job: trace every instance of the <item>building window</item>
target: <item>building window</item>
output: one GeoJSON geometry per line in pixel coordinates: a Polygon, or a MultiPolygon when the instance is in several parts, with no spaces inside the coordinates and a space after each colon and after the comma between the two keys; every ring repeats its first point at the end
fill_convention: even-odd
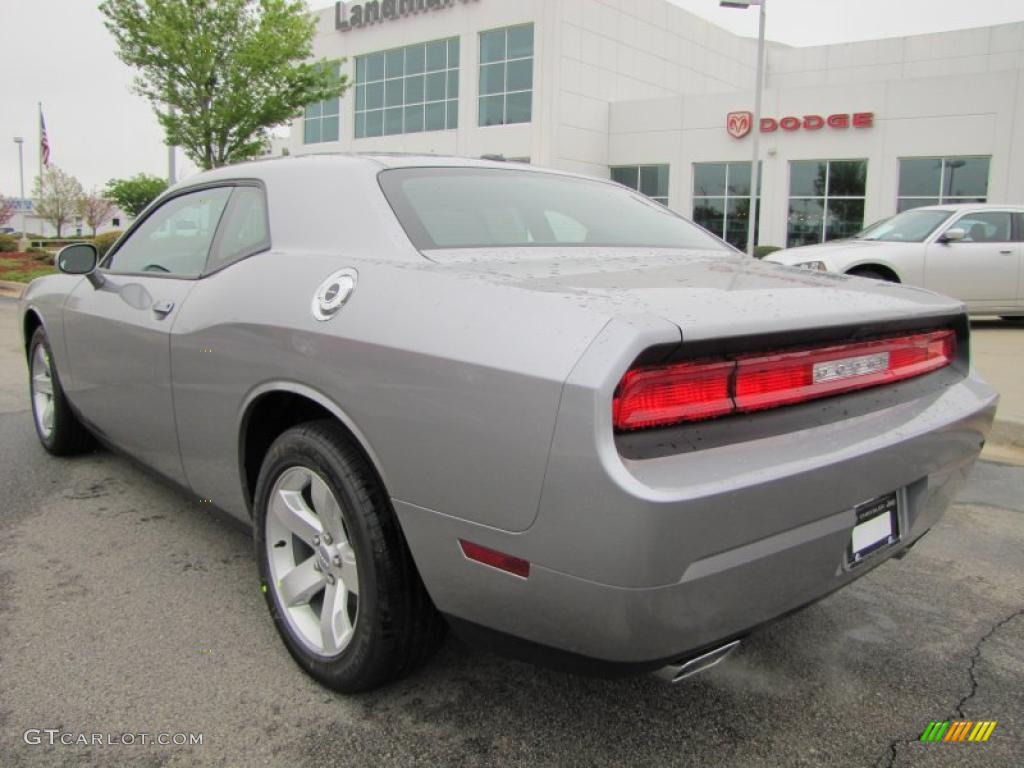
{"type": "MultiPolygon", "coordinates": [[[[304,114],[304,144],[310,144],[339,141],[339,127],[340,97],[334,98],[312,104],[306,107],[304,114]]],[[[340,64],[335,64],[332,69],[335,77],[340,77],[340,64]]]]}
{"type": "Polygon", "coordinates": [[[612,180],[638,191],[664,205],[668,205],[669,165],[635,165],[631,166],[611,167],[611,176],[612,180]]]}
{"type": "MultiPolygon", "coordinates": [[[[729,163],[698,163],[694,165],[693,220],[714,234],[741,250],[746,250],[748,242],[748,229],[750,217],[751,189],[751,162],[733,162],[729,163]]],[[[759,212],[761,179],[759,174],[757,208],[759,212]]],[[[758,233],[757,221],[755,216],[755,243],[758,233]]]]}
{"type": "Polygon", "coordinates": [[[532,23],[481,33],[480,40],[479,108],[479,123],[481,127],[488,126],[530,122],[532,118],[534,28],[532,23]]]}
{"type": "Polygon", "coordinates": [[[946,203],[959,203],[986,202],[990,162],[990,157],[934,157],[930,158],[900,158],[898,201],[898,212],[922,206],[946,203]]]}
{"type": "Polygon", "coordinates": [[[356,84],[355,139],[443,130],[458,128],[458,107],[460,46],[458,37],[454,37],[356,57],[356,84]]]}
{"type": "Polygon", "coordinates": [[[851,237],[863,229],[867,160],[824,160],[819,161],[793,161],[790,165],[790,190],[787,241],[787,247],[813,244],[835,239],[851,237]]]}

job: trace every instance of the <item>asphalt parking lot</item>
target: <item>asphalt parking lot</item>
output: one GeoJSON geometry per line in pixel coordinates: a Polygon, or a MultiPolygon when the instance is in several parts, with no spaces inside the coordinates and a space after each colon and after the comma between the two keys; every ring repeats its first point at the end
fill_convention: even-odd
{"type": "Polygon", "coordinates": [[[32,428],[12,301],[0,299],[0,699],[0,766],[522,765],[565,766],[1020,766],[1024,754],[1024,467],[980,463],[959,502],[906,559],[888,562],[843,591],[752,636],[733,657],[708,673],[671,688],[649,677],[615,681],[581,678],[535,668],[467,648],[453,637],[420,674],[378,692],[354,697],[335,696],[300,673],[276,637],[258,588],[249,534],[108,451],[72,460],[51,459],[39,446],[32,428]],[[202,745],[56,745],[25,743],[27,729],[57,729],[70,734],[202,734],[202,745]],[[921,743],[916,740],[931,720],[994,720],[999,723],[986,743],[921,743]]]}

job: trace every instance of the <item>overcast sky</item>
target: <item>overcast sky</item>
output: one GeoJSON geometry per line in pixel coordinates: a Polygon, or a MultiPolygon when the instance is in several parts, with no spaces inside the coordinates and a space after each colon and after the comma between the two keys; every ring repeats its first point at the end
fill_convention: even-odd
{"type": "MultiPolygon", "coordinates": [[[[0,62],[3,79],[0,88],[0,194],[18,195],[18,158],[13,136],[25,136],[26,195],[30,193],[38,164],[38,122],[36,102],[42,101],[51,148],[51,161],[77,176],[86,187],[101,186],[109,179],[143,172],[166,175],[167,155],[160,130],[147,103],[129,90],[133,74],[115,58],[113,44],[94,2],[87,0],[0,0],[0,28],[4,33],[0,62]]],[[[930,32],[1024,20],[1024,0],[771,0],[768,7],[768,38],[794,45],[810,45],[930,32]]],[[[670,0],[738,34],[756,35],[757,12],[720,9],[716,0],[670,0]]],[[[313,0],[310,7],[323,8],[334,4],[325,0],[313,0]]],[[[488,3],[515,2],[519,0],[481,0],[488,3]]]]}

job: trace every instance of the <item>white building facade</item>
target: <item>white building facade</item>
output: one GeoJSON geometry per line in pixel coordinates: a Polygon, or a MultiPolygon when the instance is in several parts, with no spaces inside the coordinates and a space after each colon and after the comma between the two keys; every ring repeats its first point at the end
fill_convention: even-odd
{"type": "Polygon", "coordinates": [[[492,155],[617,180],[641,190],[741,247],[746,244],[750,205],[751,132],[761,129],[762,197],[758,220],[758,242],[783,247],[851,235],[872,222],[913,206],[950,201],[1024,202],[1024,23],[801,49],[769,43],[762,124],[751,125],[756,43],[713,25],[663,0],[383,0],[342,3],[319,13],[314,55],[337,61],[353,85],[342,98],[310,106],[292,128],[289,153],[391,151],[475,156],[492,155]]]}

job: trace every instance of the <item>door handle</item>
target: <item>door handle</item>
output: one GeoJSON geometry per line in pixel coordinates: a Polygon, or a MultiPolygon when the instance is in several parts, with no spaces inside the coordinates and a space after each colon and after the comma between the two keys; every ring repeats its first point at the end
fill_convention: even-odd
{"type": "Polygon", "coordinates": [[[1001,249],[999,254],[1008,255],[1009,255],[1013,253],[1013,249],[1001,249]]]}
{"type": "Polygon", "coordinates": [[[159,316],[159,319],[166,317],[173,309],[175,305],[173,301],[167,300],[163,300],[156,302],[153,306],[153,312],[159,316]]]}

